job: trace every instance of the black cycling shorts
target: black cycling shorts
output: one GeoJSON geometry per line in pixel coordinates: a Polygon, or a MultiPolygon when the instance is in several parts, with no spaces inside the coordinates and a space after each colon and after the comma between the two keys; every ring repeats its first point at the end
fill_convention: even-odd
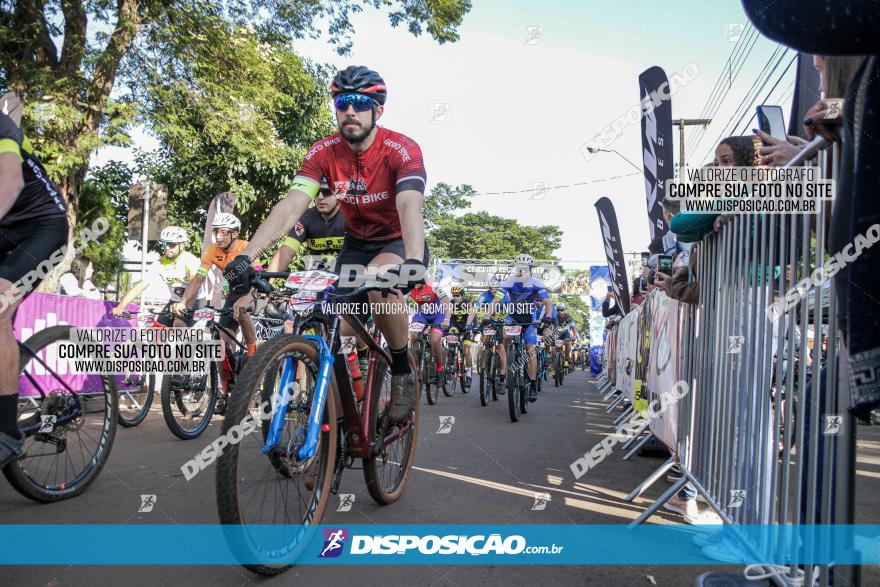
{"type": "MultiPolygon", "coordinates": [[[[236,332],[239,325],[237,321],[232,314],[224,314],[219,317],[218,324],[234,332],[236,332]]],[[[224,304],[223,309],[232,309],[234,305],[244,294],[238,293],[234,293],[230,291],[224,304]]]]}
{"type": "MultiPolygon", "coordinates": [[[[47,260],[68,241],[68,223],[65,216],[58,216],[0,228],[0,277],[9,281],[15,283],[34,270],[42,263],[47,260]]],[[[36,288],[40,281],[38,278],[29,288],[28,294],[36,288]]]]}
{"type": "MultiPolygon", "coordinates": [[[[347,235],[337,258],[334,272],[339,275],[345,265],[357,265],[366,268],[380,253],[391,253],[406,261],[404,242],[402,238],[388,241],[382,241],[368,242],[353,238],[347,235]]],[[[345,301],[356,303],[360,307],[366,307],[368,303],[368,297],[366,293],[362,293],[354,299],[345,301]]],[[[425,242],[423,260],[426,267],[429,261],[429,249],[425,242]]],[[[355,314],[362,322],[366,322],[369,314],[365,312],[355,314]]],[[[343,294],[355,288],[340,287],[336,293],[343,294]]]]}

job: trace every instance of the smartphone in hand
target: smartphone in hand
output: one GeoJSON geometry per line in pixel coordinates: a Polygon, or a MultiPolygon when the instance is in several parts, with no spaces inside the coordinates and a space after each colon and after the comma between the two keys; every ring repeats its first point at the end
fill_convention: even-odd
{"type": "Polygon", "coordinates": [[[781,141],[787,141],[787,137],[783,112],[781,107],[777,105],[759,105],[757,108],[757,119],[760,130],[781,141]]]}

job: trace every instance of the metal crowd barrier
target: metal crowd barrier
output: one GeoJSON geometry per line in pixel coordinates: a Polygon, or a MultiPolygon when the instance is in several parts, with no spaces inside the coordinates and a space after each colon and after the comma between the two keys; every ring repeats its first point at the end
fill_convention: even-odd
{"type": "MultiPolygon", "coordinates": [[[[700,298],[698,306],[682,304],[678,343],[680,375],[691,391],[678,402],[677,444],[671,448],[674,455],[627,497],[629,501],[640,495],[677,462],[684,474],[632,524],[638,525],[650,517],[689,482],[728,526],[735,528],[774,525],[852,524],[854,520],[855,454],[856,422],[848,412],[849,392],[843,368],[846,350],[839,339],[833,280],[813,288],[774,322],[766,309],[825,263],[827,209],[823,205],[818,214],[740,215],[693,247],[700,298]]],[[[780,585],[859,585],[858,566],[791,565],[774,569],[773,581],[780,585]]],[[[835,179],[839,163],[838,149],[819,138],[808,145],[790,167],[816,160],[825,178],[835,179]]],[[[785,545],[735,533],[742,540],[738,547],[753,553],[810,547],[794,540],[785,545]]],[[[611,359],[598,380],[600,393],[608,400],[618,391],[611,359]]],[[[630,456],[648,439],[647,435],[626,457],[630,456]]],[[[626,396],[622,392],[608,411],[626,396]]]]}

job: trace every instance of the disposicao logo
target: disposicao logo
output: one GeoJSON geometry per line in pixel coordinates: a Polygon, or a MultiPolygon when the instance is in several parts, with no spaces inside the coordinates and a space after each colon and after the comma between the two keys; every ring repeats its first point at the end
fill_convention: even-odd
{"type": "Polygon", "coordinates": [[[329,558],[338,557],[343,553],[345,541],[348,539],[348,532],[343,529],[323,529],[324,537],[324,546],[318,558],[329,558]]]}

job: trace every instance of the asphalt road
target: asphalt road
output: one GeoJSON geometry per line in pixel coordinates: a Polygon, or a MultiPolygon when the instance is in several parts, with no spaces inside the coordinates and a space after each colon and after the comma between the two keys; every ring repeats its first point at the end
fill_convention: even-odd
{"type": "MultiPolygon", "coordinates": [[[[339,492],[356,496],[350,511],[339,511],[340,497],[332,496],[322,523],[337,524],[457,523],[502,524],[625,524],[638,516],[668,485],[662,480],[647,495],[631,505],[622,498],[662,461],[643,457],[624,462],[617,453],[577,482],[568,465],[612,430],[612,419],[585,373],[576,372],[561,389],[550,386],[517,425],[509,421],[505,401],[481,408],[475,387],[470,395],[441,396],[438,405],[428,406],[422,398],[421,424],[414,470],[403,498],[392,506],[380,507],[370,499],[360,470],[346,471],[339,492]],[[551,496],[544,509],[535,509],[535,493],[547,493],[551,496]],[[449,433],[438,433],[442,417],[455,417],[449,433]]],[[[693,585],[698,574],[723,567],[593,566],[299,566],[274,579],[260,578],[237,566],[199,566],[101,567],[75,566],[0,566],[0,585],[31,586],[111,586],[202,585],[239,587],[253,583],[287,585],[294,581],[339,585],[485,585],[693,585]]],[[[0,519],[5,523],[217,524],[213,468],[187,482],[179,471],[182,464],[217,436],[221,421],[218,417],[201,439],[187,442],[176,439],[166,428],[159,412],[152,413],[137,429],[120,428],[107,467],[85,495],[60,504],[36,504],[20,496],[4,481],[0,482],[0,519]],[[142,495],[156,495],[156,505],[151,513],[138,513],[142,495]]],[[[652,517],[651,523],[682,522],[676,514],[665,513],[652,517]]],[[[50,539],[64,540],[63,525],[50,539]]],[[[725,567],[740,572],[742,567],[725,567]]]]}

